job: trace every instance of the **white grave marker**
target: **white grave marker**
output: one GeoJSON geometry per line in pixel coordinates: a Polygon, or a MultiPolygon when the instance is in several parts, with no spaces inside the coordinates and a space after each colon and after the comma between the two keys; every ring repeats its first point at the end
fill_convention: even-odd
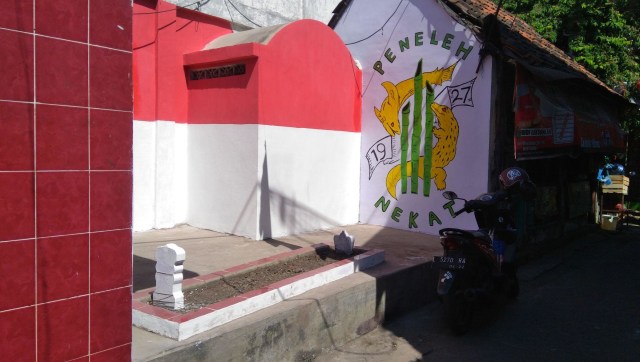
{"type": "Polygon", "coordinates": [[[350,255],[353,253],[353,249],[355,241],[355,237],[350,235],[344,230],[338,235],[334,235],[334,247],[336,252],[345,254],[346,255],[350,255]]]}
{"type": "Polygon", "coordinates": [[[184,249],[172,243],[156,248],[156,272],[155,276],[156,282],[156,288],[153,294],[153,304],[171,308],[175,310],[184,308],[184,296],[182,290],[182,286],[184,263],[186,254],[184,249]]]}

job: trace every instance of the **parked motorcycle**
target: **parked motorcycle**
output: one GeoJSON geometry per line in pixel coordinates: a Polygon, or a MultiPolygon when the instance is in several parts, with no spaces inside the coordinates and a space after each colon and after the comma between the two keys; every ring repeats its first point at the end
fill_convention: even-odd
{"type": "Polygon", "coordinates": [[[454,191],[444,191],[443,196],[449,200],[462,200],[465,206],[453,215],[474,212],[479,230],[465,230],[454,228],[444,228],[439,231],[444,256],[434,256],[433,267],[440,269],[437,292],[444,302],[445,313],[455,334],[464,334],[470,328],[478,300],[487,300],[491,302],[501,296],[516,298],[519,293],[519,285],[514,262],[515,246],[517,235],[510,211],[509,202],[515,191],[533,195],[536,188],[530,181],[526,171],[519,168],[509,168],[502,173],[500,179],[505,189],[492,193],[483,194],[472,200],[461,199],[454,191]]]}

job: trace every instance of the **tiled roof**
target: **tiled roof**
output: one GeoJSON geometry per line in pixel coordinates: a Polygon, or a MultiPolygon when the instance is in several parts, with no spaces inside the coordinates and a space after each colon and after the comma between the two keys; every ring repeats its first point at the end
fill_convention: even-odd
{"type": "MultiPolygon", "coordinates": [[[[568,78],[585,79],[596,84],[612,94],[619,95],[584,67],[575,61],[568,55],[537,33],[532,27],[516,16],[501,8],[497,17],[498,22],[497,26],[499,37],[498,51],[522,64],[530,69],[537,69],[555,79],[568,78]]],[[[487,16],[495,14],[498,6],[491,0],[438,0],[451,10],[452,14],[479,35],[481,40],[488,30],[483,28],[483,24],[487,24],[487,16]]]]}

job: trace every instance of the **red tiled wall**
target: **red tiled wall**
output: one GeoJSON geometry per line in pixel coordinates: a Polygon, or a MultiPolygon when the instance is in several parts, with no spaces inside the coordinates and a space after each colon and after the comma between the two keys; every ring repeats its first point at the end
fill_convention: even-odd
{"type": "Polygon", "coordinates": [[[132,14],[131,0],[0,0],[0,343],[1,359],[8,361],[61,360],[122,361],[131,359],[131,248],[132,128],[131,42],[132,14]]]}

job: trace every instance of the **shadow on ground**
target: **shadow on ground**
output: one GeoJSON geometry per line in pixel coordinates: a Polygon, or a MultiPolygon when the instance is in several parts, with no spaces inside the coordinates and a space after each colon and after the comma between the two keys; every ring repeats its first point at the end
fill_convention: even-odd
{"type": "MultiPolygon", "coordinates": [[[[136,270],[133,274],[133,292],[135,292],[155,286],[155,269],[156,261],[135,255],[133,255],[133,270],[136,270]]],[[[200,274],[187,270],[183,270],[183,279],[194,278],[200,274]]]]}

